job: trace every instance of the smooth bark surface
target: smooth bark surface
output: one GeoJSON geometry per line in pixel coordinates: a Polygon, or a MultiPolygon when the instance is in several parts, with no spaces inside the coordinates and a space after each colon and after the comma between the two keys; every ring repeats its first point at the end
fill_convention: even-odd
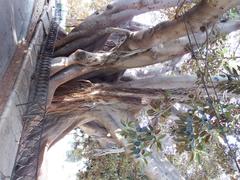
{"type": "MultiPolygon", "coordinates": [[[[169,8],[170,7],[176,6],[182,1],[174,0],[160,0],[152,1],[142,0],[120,1],[120,0],[112,3],[107,6],[106,9],[101,12],[97,12],[89,17],[85,19],[85,21],[75,28],[73,30],[69,35],[61,40],[56,44],[56,48],[62,47],[63,45],[68,44],[68,46],[73,46],[73,45],[69,43],[72,41],[76,41],[76,39],[82,39],[82,38],[89,42],[88,38],[93,39],[92,35],[97,31],[102,30],[108,27],[115,27],[120,25],[121,24],[130,20],[135,16],[143,13],[156,10],[169,8]]],[[[82,46],[77,46],[80,48],[84,48],[82,47],[87,45],[85,44],[82,46]]]]}
{"type": "Polygon", "coordinates": [[[186,30],[187,26],[190,26],[190,32],[195,32],[204,31],[212,23],[216,22],[221,15],[229,9],[234,6],[240,3],[238,0],[231,0],[227,1],[221,0],[202,0],[201,2],[183,15],[174,20],[168,22],[164,22],[157,25],[152,28],[145,30],[139,31],[135,33],[131,36],[121,45],[120,49],[125,50],[132,50],[142,48],[149,48],[155,46],[160,43],[163,43],[170,40],[182,37],[182,36],[186,35],[186,30]]]}

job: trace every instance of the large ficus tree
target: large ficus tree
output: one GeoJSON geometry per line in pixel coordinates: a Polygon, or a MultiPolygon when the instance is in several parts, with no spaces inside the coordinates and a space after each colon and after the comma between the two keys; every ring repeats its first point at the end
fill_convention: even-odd
{"type": "MultiPolygon", "coordinates": [[[[181,0],[118,0],[108,4],[105,8],[94,13],[86,18],[68,34],[61,32],[55,45],[55,57],[52,61],[48,98],[48,106],[47,119],[43,136],[41,152],[43,157],[44,152],[73,129],[79,127],[86,133],[97,139],[103,149],[108,149],[113,146],[117,146],[122,150],[135,154],[136,162],[139,158],[139,154],[144,155],[143,150],[132,146],[144,142],[146,146],[151,145],[153,152],[143,157],[147,162],[145,169],[146,175],[153,179],[181,179],[182,177],[178,171],[157,148],[161,149],[159,142],[151,144],[148,140],[156,139],[158,131],[154,126],[162,126],[156,115],[162,115],[166,118],[174,103],[179,102],[191,109],[191,112],[187,111],[188,115],[179,115],[180,120],[186,118],[186,123],[178,123],[177,127],[181,128],[187,124],[191,124],[194,119],[196,108],[186,104],[190,102],[200,100],[206,95],[210,96],[214,92],[218,93],[217,89],[213,89],[215,82],[210,83],[205,76],[207,71],[200,68],[196,74],[204,81],[204,86],[195,86],[196,76],[179,75],[174,77],[166,76],[159,76],[156,72],[154,77],[146,77],[136,78],[123,76],[126,69],[139,68],[167,61],[175,61],[190,52],[194,60],[204,59],[206,69],[211,68],[208,64],[208,55],[203,55],[207,50],[210,42],[215,40],[219,34],[227,34],[240,28],[240,21],[220,21],[220,17],[231,8],[235,7],[239,4],[239,0],[203,0],[199,1],[181,0]],[[175,13],[170,21],[160,23],[152,27],[132,21],[133,17],[150,11],[165,10],[174,7],[175,13]],[[146,107],[150,108],[148,113],[152,118],[146,131],[146,138],[142,137],[136,143],[130,139],[138,138],[144,131],[144,127],[133,127],[131,121],[136,121],[136,115],[146,107]],[[210,89],[207,93],[203,90],[206,86],[210,89]],[[203,53],[193,53],[200,49],[203,53]],[[198,87],[198,95],[194,94],[197,87],[198,87]]],[[[209,137],[208,132],[203,131],[201,135],[208,141],[209,137]]],[[[194,153],[195,159],[199,159],[199,153],[194,153]]],[[[188,126],[187,135],[191,133],[188,126]]],[[[196,128],[196,123],[192,123],[196,128]]],[[[191,149],[188,145],[186,149],[191,149]]]]}

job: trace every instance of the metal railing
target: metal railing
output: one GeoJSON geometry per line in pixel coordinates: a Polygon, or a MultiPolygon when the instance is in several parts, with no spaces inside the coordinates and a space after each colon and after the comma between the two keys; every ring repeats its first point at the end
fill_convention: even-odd
{"type": "Polygon", "coordinates": [[[32,94],[32,97],[29,101],[28,105],[27,110],[23,118],[23,127],[16,158],[11,178],[11,180],[32,180],[37,179],[38,168],[42,136],[44,128],[44,124],[46,115],[46,109],[48,93],[48,89],[50,70],[51,60],[54,50],[54,43],[57,37],[58,30],[58,26],[57,22],[59,21],[58,13],[54,13],[57,14],[51,23],[49,32],[47,36],[41,52],[38,58],[35,73],[35,79],[30,94],[32,94]]]}

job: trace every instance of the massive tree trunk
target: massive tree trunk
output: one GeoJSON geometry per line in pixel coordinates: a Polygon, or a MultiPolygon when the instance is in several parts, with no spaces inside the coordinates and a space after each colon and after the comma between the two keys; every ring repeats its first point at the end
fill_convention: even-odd
{"type": "MultiPolygon", "coordinates": [[[[43,159],[45,151],[76,127],[81,127],[87,133],[102,141],[100,142],[104,149],[116,145],[122,147],[127,152],[128,150],[127,141],[120,136],[117,130],[122,128],[121,122],[124,118],[134,120],[136,119],[135,115],[144,107],[148,105],[151,101],[160,97],[166,97],[170,92],[172,95],[172,103],[179,101],[183,102],[187,100],[186,93],[190,91],[194,91],[196,87],[194,83],[196,79],[194,76],[164,77],[158,77],[146,79],[132,80],[125,82],[119,80],[120,72],[130,68],[142,67],[171,60],[182,56],[190,52],[200,44],[205,44],[207,38],[215,38],[216,33],[209,33],[211,32],[229,33],[240,28],[240,21],[232,21],[224,23],[217,22],[219,16],[238,3],[238,0],[214,0],[216,1],[203,0],[183,15],[171,21],[161,23],[149,29],[139,29],[135,27],[131,29],[138,29],[135,33],[129,29],[118,28],[125,23],[131,21],[134,16],[147,12],[176,6],[183,2],[188,3],[192,1],[164,0],[156,0],[152,1],[138,0],[132,0],[130,1],[116,1],[108,5],[102,12],[93,14],[66,36],[56,42],[55,58],[52,61],[51,75],[49,89],[47,119],[43,136],[42,145],[41,159],[43,159]],[[115,43],[115,48],[109,51],[99,51],[104,45],[107,40],[113,40],[111,34],[118,38],[125,40],[119,43],[115,43]],[[106,133],[110,133],[112,137],[106,137],[106,133]],[[190,44],[189,39],[194,41],[190,44]],[[215,26],[210,26],[215,22],[215,26]]],[[[147,175],[152,179],[180,179],[182,178],[178,171],[167,161],[163,154],[159,154],[154,150],[153,154],[149,158],[149,162],[145,170],[147,175]]],[[[203,91],[200,87],[198,91],[203,91]]]]}

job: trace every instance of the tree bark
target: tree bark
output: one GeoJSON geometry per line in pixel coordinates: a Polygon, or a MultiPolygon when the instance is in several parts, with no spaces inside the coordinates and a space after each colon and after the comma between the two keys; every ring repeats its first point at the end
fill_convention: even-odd
{"type": "Polygon", "coordinates": [[[119,0],[114,2],[107,5],[106,9],[101,12],[97,12],[88,17],[78,26],[72,30],[69,37],[70,37],[68,42],[72,41],[71,37],[75,34],[75,38],[82,37],[89,35],[90,35],[97,30],[104,29],[108,27],[112,27],[120,25],[122,23],[132,19],[133,17],[134,16],[147,12],[156,10],[169,8],[175,6],[179,4],[179,0],[157,0],[155,1],[139,0],[121,1],[119,0]],[[77,32],[76,34],[74,33],[77,32]]]}
{"type": "Polygon", "coordinates": [[[194,32],[205,31],[210,24],[216,22],[221,15],[229,9],[234,6],[240,3],[238,0],[231,0],[227,1],[219,0],[212,1],[206,0],[202,0],[201,2],[183,15],[174,20],[168,22],[164,22],[157,25],[152,28],[145,30],[139,31],[135,33],[131,36],[121,45],[120,50],[132,50],[142,48],[149,48],[155,46],[160,43],[164,43],[164,42],[179,38],[186,35],[186,26],[190,26],[190,31],[194,32]]]}
{"type": "Polygon", "coordinates": [[[200,45],[206,42],[206,38],[209,37],[213,39],[218,34],[225,33],[229,33],[236,30],[240,27],[240,21],[231,21],[227,23],[219,23],[211,30],[215,35],[207,35],[206,32],[201,32],[195,35],[190,35],[189,39],[192,39],[192,43],[190,45],[188,37],[184,37],[164,43],[152,48],[123,52],[119,51],[94,53],[85,51],[80,49],[76,51],[68,57],[58,57],[52,60],[51,76],[49,91],[49,100],[50,102],[55,91],[60,85],[69,81],[77,77],[83,76],[92,72],[102,70],[104,71],[109,70],[123,70],[131,68],[142,67],[166,61],[170,60],[174,58],[180,57],[187,53],[191,51],[191,48],[195,48],[200,45]]]}
{"type": "MultiPolygon", "coordinates": [[[[133,27],[139,31],[133,32],[124,29],[114,28],[121,24],[130,20],[136,15],[162,8],[167,8],[175,6],[184,1],[172,0],[133,0],[127,1],[116,1],[108,6],[102,12],[93,14],[77,27],[68,35],[57,42],[55,54],[57,57],[52,60],[51,75],[49,85],[47,122],[45,126],[41,148],[41,155],[40,160],[42,161],[46,150],[51,147],[74,128],[79,127],[89,134],[102,141],[101,146],[109,149],[110,146],[119,147],[118,152],[129,151],[128,142],[118,133],[122,128],[121,120],[125,119],[136,120],[135,115],[144,107],[148,105],[151,101],[160,97],[166,98],[170,92],[172,96],[169,100],[174,102],[187,100],[186,94],[195,89],[196,87],[195,83],[196,77],[192,76],[186,76],[168,77],[164,76],[139,79],[134,79],[128,82],[117,81],[109,83],[103,81],[95,83],[93,79],[97,78],[106,72],[114,73],[132,68],[143,67],[180,57],[190,52],[189,46],[194,49],[198,44],[202,44],[206,42],[206,38],[213,37],[206,34],[210,31],[210,24],[216,21],[219,15],[240,2],[237,0],[223,1],[217,0],[213,1],[203,0],[188,12],[170,22],[161,23],[149,29],[141,30],[141,27],[133,27]],[[123,34],[127,38],[120,46],[108,52],[96,51],[104,44],[111,33],[123,34]],[[190,45],[189,38],[194,41],[190,45]],[[106,137],[109,132],[112,137],[106,137]]],[[[168,179],[177,180],[182,178],[177,169],[160,153],[153,149],[153,154],[148,159],[148,164],[145,169],[146,174],[152,179],[168,179]]],[[[231,32],[239,27],[240,21],[236,21],[223,24],[218,24],[217,27],[222,32],[231,32]]],[[[104,151],[104,153],[111,153],[112,150],[108,152],[104,151]]],[[[198,88],[202,91],[201,87],[198,88]]]]}
{"type": "MultiPolygon", "coordinates": [[[[116,1],[108,5],[105,10],[101,12],[97,12],[85,19],[85,21],[75,28],[68,35],[68,36],[58,41],[55,46],[57,50],[62,47],[64,47],[69,50],[63,53],[69,54],[73,53],[76,48],[82,49],[86,49],[87,44],[81,44],[81,40],[86,41],[84,42],[89,42],[93,41],[93,36],[96,31],[104,32],[106,28],[111,27],[116,27],[130,20],[135,16],[146,12],[173,7],[178,5],[182,1],[174,0],[158,0],[154,1],[140,0],[133,0],[129,1],[116,1]],[[67,47],[64,46],[67,45],[67,47]]],[[[57,51],[55,55],[62,55],[62,51],[57,51]]],[[[186,3],[191,2],[190,0],[187,0],[186,3]]]]}

